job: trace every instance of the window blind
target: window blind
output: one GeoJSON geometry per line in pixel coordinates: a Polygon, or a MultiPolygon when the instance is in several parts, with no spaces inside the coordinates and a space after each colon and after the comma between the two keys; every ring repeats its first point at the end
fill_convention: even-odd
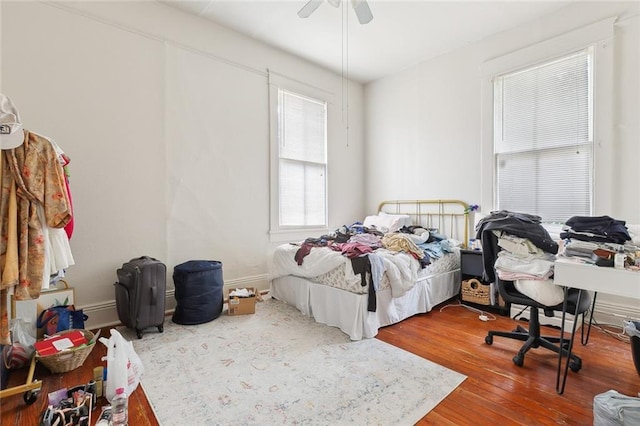
{"type": "Polygon", "coordinates": [[[593,106],[592,49],[588,48],[552,61],[500,76],[494,79],[494,150],[496,171],[497,205],[499,209],[532,213],[540,216],[546,221],[564,221],[573,215],[590,215],[592,203],[593,137],[593,106]]]}
{"type": "Polygon", "coordinates": [[[327,109],[326,102],[321,101],[283,90],[278,91],[279,106],[279,216],[280,226],[326,226],[326,171],[327,167],[326,130],[327,125],[326,114],[327,109]]]}

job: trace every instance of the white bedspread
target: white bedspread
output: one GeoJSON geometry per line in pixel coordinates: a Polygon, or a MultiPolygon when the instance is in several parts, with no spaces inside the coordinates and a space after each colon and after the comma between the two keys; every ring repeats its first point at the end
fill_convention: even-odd
{"type": "Polygon", "coordinates": [[[301,265],[298,265],[295,259],[295,255],[301,246],[290,244],[284,244],[277,247],[274,254],[270,274],[270,280],[288,275],[294,275],[302,277],[314,277],[328,272],[342,265],[348,264],[353,276],[353,270],[351,267],[351,262],[347,262],[348,259],[338,252],[329,249],[325,247],[315,247],[310,250],[309,254],[305,256],[301,265]]]}
{"type": "Polygon", "coordinates": [[[413,257],[404,253],[390,251],[386,249],[379,249],[374,252],[384,258],[385,270],[390,282],[392,297],[401,297],[414,286],[417,279],[418,271],[420,268],[420,262],[413,257]]]}
{"type": "MultiPolygon", "coordinates": [[[[290,275],[308,278],[319,276],[339,267],[344,268],[344,276],[346,281],[361,280],[354,273],[350,259],[338,252],[325,247],[315,247],[311,249],[308,255],[304,257],[302,265],[298,265],[294,257],[300,247],[292,244],[285,244],[276,248],[271,266],[270,280],[290,275]]],[[[374,252],[384,258],[385,272],[389,279],[393,297],[401,297],[415,285],[420,267],[418,260],[404,253],[394,252],[384,249],[379,249],[374,252]]]]}

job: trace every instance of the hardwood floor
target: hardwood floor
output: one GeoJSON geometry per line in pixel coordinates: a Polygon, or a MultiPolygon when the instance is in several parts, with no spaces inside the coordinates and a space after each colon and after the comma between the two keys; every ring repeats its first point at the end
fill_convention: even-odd
{"type": "MultiPolygon", "coordinates": [[[[583,368],[577,373],[569,372],[564,395],[558,395],[555,390],[557,357],[547,349],[534,349],[526,355],[523,367],[514,366],[512,359],[522,342],[496,337],[491,347],[483,342],[488,329],[511,330],[516,323],[507,317],[498,316],[495,321],[481,322],[477,314],[461,307],[451,307],[441,310],[437,307],[432,312],[415,316],[398,324],[381,329],[377,338],[468,376],[464,382],[420,421],[420,425],[512,424],[533,425],[587,425],[593,422],[593,396],[613,388],[623,394],[636,396],[640,390],[640,377],[633,364],[630,346],[594,327],[587,346],[576,345],[576,353],[583,358],[583,368]]],[[[107,353],[104,345],[98,344],[82,367],[65,374],[50,374],[43,365],[37,365],[35,377],[43,381],[41,394],[33,405],[25,405],[21,394],[1,399],[1,425],[36,425],[40,414],[46,407],[46,394],[51,391],[84,383],[91,379],[93,366],[105,365],[101,358],[107,353]]],[[[138,388],[129,400],[129,425],[134,426],[154,426],[158,424],[142,389],[138,388]]],[[[26,369],[11,373],[9,385],[13,386],[25,383],[26,369]]],[[[100,410],[96,409],[91,423],[96,423],[100,410]]],[[[98,405],[107,404],[103,397],[98,405]]],[[[549,329],[550,333],[558,333],[556,329],[549,329]]],[[[102,334],[108,336],[108,328],[102,334]]]]}
{"type": "MultiPolygon", "coordinates": [[[[0,400],[1,415],[1,426],[37,426],[40,415],[47,408],[47,393],[66,387],[70,388],[85,383],[93,379],[93,368],[97,366],[106,366],[106,362],[100,359],[106,355],[106,346],[98,342],[82,366],[70,372],[62,374],[52,374],[42,365],[37,362],[34,378],[42,381],[42,388],[37,400],[31,405],[26,405],[23,399],[23,394],[14,395],[0,400]]],[[[129,398],[129,426],[157,426],[158,424],[151,407],[141,387],[140,385],[129,398]]],[[[10,373],[8,386],[15,386],[24,384],[28,373],[27,368],[10,373]]],[[[97,408],[92,412],[91,425],[95,425],[101,412],[100,406],[108,405],[108,401],[104,398],[98,398],[97,408]]],[[[109,327],[101,330],[101,336],[109,336],[109,327]]]]}
{"type": "MultiPolygon", "coordinates": [[[[482,322],[478,318],[478,314],[461,307],[448,307],[441,312],[438,308],[429,313],[416,316],[400,323],[380,330],[377,338],[468,376],[466,380],[433,410],[420,421],[420,425],[474,424],[571,425],[593,425],[593,396],[612,389],[627,395],[637,396],[640,391],[640,377],[633,364],[630,346],[593,327],[588,344],[583,346],[576,342],[575,353],[582,357],[583,367],[578,373],[569,372],[564,393],[558,396],[555,389],[558,356],[546,349],[532,349],[525,357],[523,367],[517,367],[511,360],[523,343],[510,339],[495,337],[492,345],[485,344],[484,339],[488,330],[512,330],[516,323],[508,317],[497,316],[495,321],[482,322]]],[[[559,331],[553,328],[543,327],[543,334],[558,335],[559,331]]]]}

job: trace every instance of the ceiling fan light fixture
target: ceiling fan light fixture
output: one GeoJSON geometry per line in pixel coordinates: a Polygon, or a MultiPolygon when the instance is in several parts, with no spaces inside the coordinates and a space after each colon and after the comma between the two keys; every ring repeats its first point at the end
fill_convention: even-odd
{"type": "MultiPolygon", "coordinates": [[[[368,24],[373,18],[373,16],[369,6],[366,0],[351,0],[352,7],[356,14],[360,24],[368,24]]],[[[319,7],[323,0],[309,0],[297,13],[300,18],[307,18],[319,7]]],[[[342,0],[327,0],[328,3],[337,8],[340,7],[342,0]]]]}
{"type": "Polygon", "coordinates": [[[307,18],[319,7],[323,0],[309,0],[297,13],[300,18],[307,18]]]}
{"type": "Polygon", "coordinates": [[[373,18],[373,16],[369,6],[366,0],[352,0],[352,6],[359,20],[360,24],[366,24],[370,22],[373,18]]]}

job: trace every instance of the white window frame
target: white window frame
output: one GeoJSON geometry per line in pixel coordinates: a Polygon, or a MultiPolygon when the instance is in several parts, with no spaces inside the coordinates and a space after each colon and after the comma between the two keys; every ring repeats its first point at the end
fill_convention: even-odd
{"type": "Polygon", "coordinates": [[[329,183],[328,174],[329,167],[328,154],[326,160],[325,219],[325,224],[321,226],[281,226],[279,222],[280,213],[279,208],[279,148],[280,138],[278,133],[279,127],[279,90],[283,90],[326,103],[327,107],[326,117],[327,121],[327,151],[328,149],[329,121],[329,109],[333,99],[333,93],[287,77],[269,70],[269,100],[270,122],[270,238],[271,242],[289,241],[293,239],[303,239],[310,236],[328,233],[329,213],[329,183]]]}
{"type": "Polygon", "coordinates": [[[565,34],[488,61],[481,66],[482,84],[482,106],[481,189],[482,213],[487,214],[491,211],[497,209],[497,181],[494,148],[494,118],[493,77],[540,64],[570,54],[575,51],[593,46],[594,60],[593,101],[594,105],[593,118],[594,143],[593,150],[593,215],[610,214],[612,206],[613,164],[613,27],[616,18],[612,17],[578,29],[565,34]]]}

